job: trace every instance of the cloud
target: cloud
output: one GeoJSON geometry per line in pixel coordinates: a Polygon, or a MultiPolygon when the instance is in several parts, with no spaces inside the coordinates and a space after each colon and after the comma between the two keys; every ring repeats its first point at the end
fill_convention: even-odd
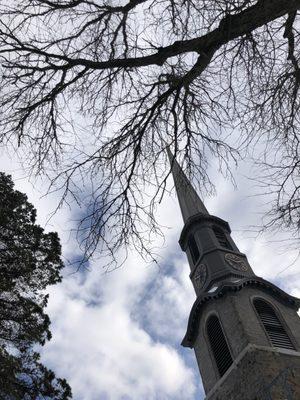
{"type": "MultiPolygon", "coordinates": [[[[151,336],[143,324],[143,319],[138,316],[136,304],[139,303],[144,291],[155,277],[154,270],[140,266],[136,257],[131,256],[126,268],[102,276],[95,266],[82,283],[79,274],[67,278],[62,284],[51,289],[48,312],[52,317],[53,340],[43,350],[43,361],[55,369],[59,375],[67,377],[73,389],[76,400],[116,399],[193,399],[196,391],[195,378],[195,371],[188,367],[181,356],[172,345],[173,340],[162,343],[151,336]],[[98,292],[94,290],[95,286],[99,287],[98,292]]],[[[170,279],[166,276],[161,279],[167,283],[170,279]]],[[[148,308],[144,302],[142,309],[146,312],[148,308]]]]}
{"type": "MultiPolygon", "coordinates": [[[[74,274],[71,268],[66,268],[63,283],[49,289],[50,297],[48,310],[52,323],[53,338],[42,350],[43,361],[60,376],[67,378],[73,388],[74,400],[177,400],[203,399],[204,395],[193,351],[181,348],[180,343],[185,333],[189,312],[195,297],[189,277],[189,265],[177,242],[183,223],[174,193],[170,196],[166,195],[157,212],[157,216],[164,228],[165,242],[157,241],[156,245],[160,261],[160,266],[147,265],[137,254],[131,254],[124,267],[111,273],[103,274],[100,261],[91,262],[89,270],[74,274]]],[[[244,176],[251,172],[246,164],[237,171],[237,191],[221,175],[215,177],[217,196],[205,198],[208,210],[230,222],[233,237],[241,251],[245,252],[256,274],[272,281],[293,295],[300,296],[299,258],[295,262],[296,251],[290,249],[284,252],[285,245],[282,234],[270,234],[256,235],[252,226],[259,225],[264,199],[253,195],[256,190],[244,176]]],[[[45,190],[44,182],[38,181],[35,187],[28,185],[27,179],[21,179],[24,173],[14,160],[4,159],[5,169],[12,172],[18,189],[27,192],[30,201],[38,208],[38,222],[49,230],[57,230],[61,238],[65,256],[70,259],[79,252],[76,242],[68,233],[70,228],[75,227],[74,216],[78,210],[62,208],[46,226],[47,217],[58,202],[57,192],[47,197],[41,197],[45,190]]]]}
{"type": "MultiPolygon", "coordinates": [[[[168,275],[172,261],[169,252],[177,254],[178,248],[173,239],[178,235],[180,223],[175,230],[167,207],[161,209],[162,223],[173,227],[167,230],[166,240],[168,245],[161,249],[161,242],[156,244],[160,249],[161,264],[159,268],[148,265],[136,255],[131,254],[124,267],[111,273],[103,274],[100,262],[93,262],[88,271],[84,270],[76,273],[70,267],[65,270],[63,282],[49,289],[50,299],[47,311],[51,319],[52,340],[42,349],[42,361],[54,370],[58,376],[66,377],[71,385],[75,400],[136,399],[162,400],[167,399],[193,399],[199,389],[197,383],[197,371],[193,370],[178,349],[185,327],[181,322],[188,317],[188,309],[192,301],[184,301],[192,292],[191,285],[187,295],[185,291],[188,280],[188,267],[185,260],[185,269],[174,269],[173,277],[168,275]],[[174,316],[173,327],[177,333],[169,331],[169,339],[166,328],[164,340],[160,341],[156,332],[146,325],[151,313],[152,328],[160,323],[167,325],[162,320],[162,311],[171,316],[170,307],[173,308],[174,316]],[[155,317],[154,309],[163,301],[163,305],[155,317]],[[160,296],[155,292],[158,287],[160,291],[160,296]]],[[[69,230],[75,227],[73,214],[79,212],[73,209],[63,208],[48,222],[49,216],[59,201],[59,193],[43,197],[47,186],[39,179],[34,186],[30,184],[22,168],[14,159],[10,159],[2,154],[2,168],[12,175],[17,189],[25,192],[38,211],[38,222],[48,230],[57,230],[62,240],[63,250],[66,258],[72,258],[78,251],[76,241],[69,234],[69,230]]],[[[177,211],[178,222],[182,218],[177,211]]],[[[170,199],[175,204],[176,200],[170,199]]]]}

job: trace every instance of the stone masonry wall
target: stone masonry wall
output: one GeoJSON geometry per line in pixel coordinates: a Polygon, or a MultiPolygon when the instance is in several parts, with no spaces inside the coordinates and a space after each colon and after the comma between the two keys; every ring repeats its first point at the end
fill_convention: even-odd
{"type": "Polygon", "coordinates": [[[252,345],[248,345],[231,367],[215,386],[207,395],[206,400],[300,400],[300,352],[278,349],[270,349],[270,348],[252,345]]]}

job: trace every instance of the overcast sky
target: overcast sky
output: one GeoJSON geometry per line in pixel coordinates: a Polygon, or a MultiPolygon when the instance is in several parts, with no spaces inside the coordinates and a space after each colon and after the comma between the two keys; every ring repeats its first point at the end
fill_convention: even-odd
{"type": "MultiPolygon", "coordinates": [[[[131,253],[124,267],[105,275],[100,261],[92,261],[88,269],[75,273],[71,267],[65,268],[63,283],[49,289],[50,297],[48,310],[52,323],[53,338],[42,350],[42,361],[60,376],[66,378],[71,385],[74,400],[170,400],[202,400],[204,395],[193,351],[179,346],[185,333],[189,313],[195,297],[189,277],[189,268],[185,256],[179,248],[178,241],[183,224],[174,190],[160,205],[157,215],[161,224],[165,226],[165,242],[157,241],[158,251],[161,261],[159,265],[146,264],[137,254],[131,253]]],[[[300,296],[299,260],[295,260],[297,252],[287,247],[280,237],[273,234],[256,236],[250,227],[259,224],[265,199],[253,195],[257,190],[253,182],[245,176],[251,177],[252,171],[243,162],[235,172],[237,189],[217,174],[215,179],[218,195],[204,200],[209,212],[230,222],[233,237],[241,251],[245,252],[256,274],[272,281],[291,294],[300,296]]],[[[58,195],[43,197],[46,186],[41,182],[29,183],[24,172],[14,157],[10,159],[2,153],[0,169],[11,174],[17,189],[27,193],[29,199],[37,209],[39,223],[47,230],[55,230],[60,234],[65,260],[71,259],[79,253],[77,244],[68,231],[76,225],[75,221],[78,209],[63,208],[48,222],[49,216],[57,204],[58,195]]]]}

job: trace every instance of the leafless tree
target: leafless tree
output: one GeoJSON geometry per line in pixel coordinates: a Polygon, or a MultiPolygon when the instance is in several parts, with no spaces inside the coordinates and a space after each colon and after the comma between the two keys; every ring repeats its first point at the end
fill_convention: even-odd
{"type": "Polygon", "coordinates": [[[155,206],[163,194],[169,169],[166,165],[165,146],[170,145],[191,176],[206,189],[212,189],[207,167],[215,157],[224,172],[232,159],[236,160],[239,151],[252,150],[255,144],[264,145],[263,161],[272,167],[269,176],[277,186],[278,201],[272,210],[272,220],[299,230],[299,82],[299,0],[51,0],[0,0],[0,54],[2,66],[1,83],[1,142],[11,141],[25,148],[35,172],[57,172],[51,175],[53,185],[61,185],[64,202],[70,195],[81,201],[78,186],[79,178],[86,183],[89,176],[92,199],[79,229],[88,256],[98,248],[114,256],[117,250],[132,244],[144,255],[153,255],[150,233],[161,233],[154,215],[155,206]],[[276,163],[270,162],[270,155],[276,159],[276,163]]]}

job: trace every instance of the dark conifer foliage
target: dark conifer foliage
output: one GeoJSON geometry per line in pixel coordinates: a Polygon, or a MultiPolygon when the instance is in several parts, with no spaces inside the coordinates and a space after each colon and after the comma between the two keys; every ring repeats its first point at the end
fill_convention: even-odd
{"type": "Polygon", "coordinates": [[[60,272],[63,266],[61,258],[61,249],[58,236],[55,232],[45,233],[42,227],[36,224],[36,209],[28,202],[25,194],[15,190],[11,177],[0,172],[0,399],[5,400],[22,400],[45,399],[66,400],[71,398],[71,389],[65,380],[56,378],[53,372],[40,363],[38,354],[34,349],[35,345],[42,345],[51,338],[49,317],[43,312],[49,296],[43,292],[47,286],[61,281],[60,272]]]}

